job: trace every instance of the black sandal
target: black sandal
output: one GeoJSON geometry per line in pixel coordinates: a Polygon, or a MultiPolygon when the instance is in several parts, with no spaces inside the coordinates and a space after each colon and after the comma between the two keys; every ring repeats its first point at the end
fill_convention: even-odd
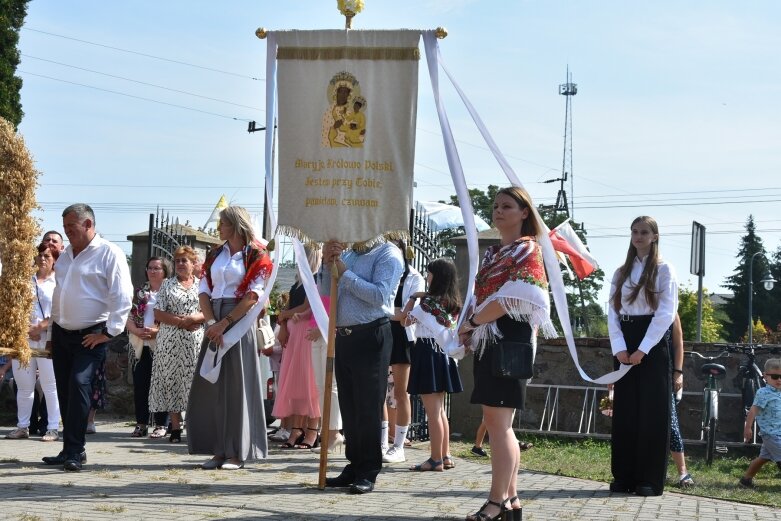
{"type": "Polygon", "coordinates": [[[181,441],[181,434],[182,430],[180,429],[171,429],[170,437],[169,438],[169,442],[174,443],[180,443],[181,441]]]}
{"type": "Polygon", "coordinates": [[[311,444],[302,441],[306,438],[304,434],[299,438],[301,440],[296,443],[294,448],[299,449],[310,449],[315,448],[320,446],[320,436],[319,429],[315,428],[308,428],[307,426],[306,430],[312,431],[316,431],[317,433],[316,437],[313,443],[311,444]]]}
{"type": "Polygon", "coordinates": [[[131,434],[130,436],[136,438],[142,437],[146,437],[148,433],[148,426],[146,426],[136,425],[135,429],[131,434]]]}
{"type": "Polygon", "coordinates": [[[504,505],[507,501],[506,499],[501,502],[496,502],[489,499],[483,505],[476,513],[466,517],[465,521],[501,521],[505,518],[505,514],[508,509],[504,505]],[[499,507],[499,513],[493,517],[489,517],[483,512],[489,505],[493,505],[499,507]]]}
{"type": "Polygon", "coordinates": [[[509,520],[514,521],[522,521],[522,506],[516,509],[512,508],[512,504],[517,501],[519,504],[520,502],[519,498],[517,495],[505,500],[510,504],[510,508],[507,508],[506,511],[508,515],[509,520]]]}
{"type": "Polygon", "coordinates": [[[289,437],[287,441],[280,446],[280,448],[285,449],[293,449],[297,445],[303,442],[305,435],[303,429],[299,428],[293,428],[289,437]],[[293,431],[300,430],[301,432],[300,436],[293,438],[293,431]]]}

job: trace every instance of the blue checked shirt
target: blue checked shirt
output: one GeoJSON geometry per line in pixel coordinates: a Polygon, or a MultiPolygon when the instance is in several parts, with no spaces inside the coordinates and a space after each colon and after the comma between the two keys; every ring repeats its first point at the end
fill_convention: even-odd
{"type": "MultiPolygon", "coordinates": [[[[343,327],[369,323],[380,318],[392,316],[394,309],[393,302],[403,270],[403,260],[401,251],[392,243],[381,243],[364,253],[357,253],[350,249],[341,254],[347,269],[339,280],[338,288],[337,327],[343,327]]],[[[329,296],[331,280],[331,267],[324,264],[321,285],[321,293],[329,296]]]]}
{"type": "Polygon", "coordinates": [[[781,392],[770,386],[766,386],[759,389],[756,394],[753,405],[759,408],[760,412],[756,416],[756,421],[760,428],[762,433],[775,436],[781,436],[781,392]]]}

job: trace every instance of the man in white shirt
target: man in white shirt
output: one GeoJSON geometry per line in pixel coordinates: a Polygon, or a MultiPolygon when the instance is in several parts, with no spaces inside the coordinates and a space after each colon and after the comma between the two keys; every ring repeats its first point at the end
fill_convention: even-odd
{"type": "Polygon", "coordinates": [[[63,227],[70,244],[59,258],[55,266],[56,287],[54,291],[47,349],[51,349],[63,425],[63,450],[56,456],[43,458],[44,463],[63,466],[66,471],[80,471],[86,459],[85,438],[93,379],[96,369],[104,361],[106,354],[106,342],[123,331],[131,308],[133,288],[125,254],[120,248],[96,234],[94,213],[89,205],[79,203],[67,207],[63,212],[63,227]]]}

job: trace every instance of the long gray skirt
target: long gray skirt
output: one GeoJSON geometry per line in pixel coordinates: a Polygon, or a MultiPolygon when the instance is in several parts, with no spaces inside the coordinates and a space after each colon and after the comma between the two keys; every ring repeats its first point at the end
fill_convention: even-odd
{"type": "MultiPolygon", "coordinates": [[[[199,375],[205,355],[209,349],[209,341],[205,337],[201,347],[189,397],[186,420],[189,454],[217,455],[244,461],[262,459],[267,456],[267,434],[255,330],[251,328],[241,339],[238,344],[233,346],[222,359],[220,375],[216,383],[212,384],[199,375]]],[[[216,299],[211,302],[215,318],[219,320],[237,306],[238,299],[216,299]]]]}

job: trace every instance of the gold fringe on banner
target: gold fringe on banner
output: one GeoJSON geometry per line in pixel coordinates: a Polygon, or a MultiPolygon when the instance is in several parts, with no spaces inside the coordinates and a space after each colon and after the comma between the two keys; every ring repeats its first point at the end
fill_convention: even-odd
{"type": "Polygon", "coordinates": [[[406,61],[420,61],[420,50],[416,47],[350,47],[344,46],[342,47],[280,47],[277,51],[277,60],[339,60],[343,59],[358,60],[383,60],[406,61]]]}
{"type": "MultiPolygon", "coordinates": [[[[363,252],[367,251],[376,245],[394,239],[409,241],[410,236],[408,230],[398,230],[385,232],[373,238],[363,241],[359,241],[352,243],[351,248],[357,252],[363,252]]],[[[304,246],[315,245],[319,245],[319,242],[313,240],[301,230],[295,227],[287,225],[278,225],[275,233],[288,237],[298,239],[304,246]]]]}

